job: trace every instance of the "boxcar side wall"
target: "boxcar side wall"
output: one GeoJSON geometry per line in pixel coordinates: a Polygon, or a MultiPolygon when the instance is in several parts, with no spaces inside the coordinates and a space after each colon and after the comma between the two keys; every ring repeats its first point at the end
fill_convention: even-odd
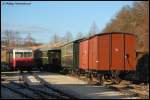
{"type": "Polygon", "coordinates": [[[93,56],[93,52],[94,48],[93,50],[93,45],[95,45],[93,42],[93,38],[92,38],[90,39],[89,40],[89,70],[92,70],[93,68],[93,59],[94,61],[93,56]]]}
{"type": "Polygon", "coordinates": [[[94,38],[90,38],[89,41],[89,70],[97,70],[98,56],[98,37],[92,37],[94,38]]]}
{"type": "Polygon", "coordinates": [[[97,69],[100,70],[109,70],[110,64],[110,47],[111,49],[110,44],[110,37],[107,35],[101,35],[103,36],[99,36],[98,39],[98,56],[97,65],[98,65],[97,69]]]}
{"type": "Polygon", "coordinates": [[[110,70],[124,70],[124,41],[123,34],[113,34],[112,37],[112,42],[111,40],[112,44],[112,49],[111,47],[112,51],[112,54],[111,52],[112,58],[111,57],[112,60],[112,65],[111,63],[112,67],[111,65],[110,70]]]}
{"type": "Polygon", "coordinates": [[[88,48],[89,44],[89,41],[87,40],[83,40],[85,41],[80,42],[80,55],[79,53],[80,57],[79,59],[81,59],[79,61],[80,65],[80,69],[88,70],[89,66],[88,63],[89,65],[89,46],[88,48]]]}
{"type": "Polygon", "coordinates": [[[125,38],[125,70],[135,70],[136,68],[136,37],[132,35],[125,35],[124,40],[125,38]]]}
{"type": "Polygon", "coordinates": [[[80,55],[79,53],[80,59],[80,68],[83,69],[87,70],[87,69],[91,70],[104,71],[114,70],[115,71],[135,70],[136,68],[136,36],[131,34],[127,34],[117,33],[119,34],[114,34],[98,35],[90,38],[86,40],[80,42],[80,55]]]}

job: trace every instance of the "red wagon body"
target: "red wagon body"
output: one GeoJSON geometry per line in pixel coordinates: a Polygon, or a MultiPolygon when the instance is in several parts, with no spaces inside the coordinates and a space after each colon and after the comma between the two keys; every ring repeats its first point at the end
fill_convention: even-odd
{"type": "Polygon", "coordinates": [[[80,46],[79,50],[80,52],[79,57],[80,61],[79,59],[79,65],[81,69],[87,70],[89,65],[88,64],[89,60],[88,56],[89,58],[88,53],[89,55],[89,49],[88,51],[89,47],[88,48],[89,44],[88,46],[89,42],[88,39],[83,40],[85,41],[80,42],[80,46]]]}
{"type": "Polygon", "coordinates": [[[126,70],[131,71],[136,69],[136,36],[133,34],[127,33],[123,33],[113,32],[115,33],[110,33],[98,34],[91,37],[85,40],[82,40],[80,43],[80,59],[79,57],[80,63],[80,69],[86,69],[100,71],[106,71],[110,70],[117,71],[124,71],[126,70]],[[84,52],[88,52],[88,54],[86,53],[84,52]]]}

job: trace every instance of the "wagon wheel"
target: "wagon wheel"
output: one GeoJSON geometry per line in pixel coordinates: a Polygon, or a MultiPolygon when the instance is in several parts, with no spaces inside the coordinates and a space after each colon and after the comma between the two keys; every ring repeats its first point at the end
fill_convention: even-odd
{"type": "Polygon", "coordinates": [[[81,71],[79,70],[77,70],[77,76],[80,77],[80,75],[81,71]]]}
{"type": "Polygon", "coordinates": [[[76,70],[74,68],[72,71],[72,75],[75,76],[76,74],[76,70]]]}
{"type": "Polygon", "coordinates": [[[91,73],[90,72],[86,72],[85,75],[87,79],[88,77],[91,81],[91,73]]]}
{"type": "Polygon", "coordinates": [[[102,85],[103,84],[105,80],[104,75],[100,74],[97,74],[97,78],[98,82],[97,85],[102,85]]]}
{"type": "Polygon", "coordinates": [[[76,71],[75,74],[76,77],[80,78],[81,74],[81,70],[79,68],[78,70],[74,70],[76,71]]]}
{"type": "Polygon", "coordinates": [[[115,84],[119,84],[121,81],[121,79],[119,77],[120,72],[116,71],[111,71],[111,79],[114,85],[115,84]]]}
{"type": "Polygon", "coordinates": [[[110,78],[108,74],[104,74],[104,81],[108,81],[110,78]]]}
{"type": "Polygon", "coordinates": [[[113,78],[111,79],[113,83],[114,84],[118,84],[122,81],[121,80],[120,78],[113,78]]]}

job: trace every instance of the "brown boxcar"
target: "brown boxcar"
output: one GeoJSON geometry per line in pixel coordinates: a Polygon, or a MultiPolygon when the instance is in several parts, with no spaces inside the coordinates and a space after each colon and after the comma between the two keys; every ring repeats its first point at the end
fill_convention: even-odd
{"type": "MultiPolygon", "coordinates": [[[[111,41],[111,45],[110,43],[111,47],[109,49],[111,50],[110,55],[111,55],[110,58],[111,62],[110,65],[111,63],[110,69],[113,70],[124,70],[125,67],[124,62],[125,55],[124,54],[124,48],[125,50],[124,45],[125,45],[124,42],[125,41],[124,38],[123,34],[112,34],[110,35],[111,41]]],[[[125,33],[124,35],[126,35],[125,33]]]]}
{"type": "Polygon", "coordinates": [[[79,51],[80,55],[79,53],[79,63],[80,69],[87,70],[88,70],[89,62],[88,64],[89,60],[88,62],[89,59],[88,56],[89,58],[88,53],[89,55],[88,51],[89,52],[88,48],[89,49],[88,45],[89,47],[89,43],[88,39],[84,39],[81,43],[80,41],[80,46],[79,51]]]}
{"type": "Polygon", "coordinates": [[[96,36],[95,38],[93,38],[89,39],[89,69],[96,70],[97,68],[97,61],[98,55],[93,54],[97,52],[98,52],[98,45],[97,47],[98,43],[97,45],[98,41],[97,43],[98,39],[96,36]],[[95,62],[96,62],[96,63],[95,64],[95,62]]]}
{"type": "MultiPolygon", "coordinates": [[[[97,69],[100,70],[108,70],[110,66],[110,60],[109,56],[110,58],[109,54],[110,50],[109,51],[110,43],[110,39],[108,35],[103,35],[99,36],[96,36],[98,39],[97,43],[98,41],[97,49],[98,47],[98,52],[97,52],[93,53],[96,54],[97,53],[98,57],[96,60],[97,65],[97,69]]],[[[95,38],[94,36],[93,38],[95,38]]]]}
{"type": "Polygon", "coordinates": [[[136,70],[136,60],[137,62],[136,57],[136,36],[130,35],[125,35],[125,70],[136,70]]]}
{"type": "Polygon", "coordinates": [[[80,42],[80,68],[82,69],[86,69],[100,71],[106,71],[110,70],[115,71],[135,70],[136,66],[136,41],[136,37],[134,34],[126,33],[112,32],[114,33],[108,33],[98,34],[93,36],[88,39],[84,40],[80,42]],[[88,55],[87,53],[88,51],[88,55]]]}

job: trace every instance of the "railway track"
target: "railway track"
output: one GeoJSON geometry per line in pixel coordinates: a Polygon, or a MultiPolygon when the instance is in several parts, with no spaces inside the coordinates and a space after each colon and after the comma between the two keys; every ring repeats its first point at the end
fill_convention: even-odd
{"type": "Polygon", "coordinates": [[[15,93],[21,95],[21,96],[26,98],[29,99],[37,99],[33,97],[32,96],[28,95],[27,94],[23,92],[18,89],[11,86],[6,85],[2,84],[0,85],[4,88],[6,88],[15,93]]]}
{"type": "Polygon", "coordinates": [[[41,91],[36,89],[35,90],[35,86],[34,88],[29,86],[25,84],[19,84],[15,82],[12,82],[12,83],[24,88],[25,88],[31,91],[35,94],[39,96],[38,98],[43,99],[49,99],[53,98],[51,95],[51,97],[47,95],[43,95],[45,94],[41,91]]]}
{"type": "MultiPolygon", "coordinates": [[[[29,74],[33,75],[31,76],[37,77],[35,78],[41,81],[40,82],[40,84],[38,85],[31,85],[27,84],[26,77],[25,79],[27,73],[20,74],[22,75],[14,80],[16,81],[12,80],[8,80],[11,78],[9,76],[9,78],[5,76],[6,77],[1,80],[3,80],[3,84],[2,82],[1,87],[6,88],[15,93],[16,94],[20,95],[22,97],[32,99],[69,99],[74,97],[72,97],[67,95],[54,89],[41,80],[40,79],[40,77],[39,77],[34,73],[33,72],[29,74]]],[[[13,76],[12,79],[14,79],[13,76]]]]}
{"type": "MultiPolygon", "coordinates": [[[[41,78],[35,73],[31,72],[30,74],[34,76],[38,81],[40,81],[41,84],[46,88],[53,91],[54,92],[48,95],[50,95],[56,97],[58,99],[77,99],[79,98],[75,97],[72,95],[67,94],[62,91],[59,90],[53,87],[47,82],[41,78]]],[[[43,93],[48,94],[46,92],[43,93]]]]}
{"type": "MultiPolygon", "coordinates": [[[[20,95],[25,98],[34,99],[75,99],[73,98],[77,99],[79,98],[72,96],[74,95],[69,95],[51,86],[51,84],[45,81],[43,78],[39,77],[39,74],[35,72],[31,72],[29,73],[25,73],[21,74],[21,81],[19,76],[18,79],[15,80],[19,80],[19,84],[17,81],[8,80],[4,78],[3,81],[9,81],[9,84],[3,84],[2,82],[1,87],[6,88],[14,92],[15,93],[20,95]],[[36,85],[32,85],[28,84],[27,77],[28,76],[32,76],[38,81],[39,81],[40,84],[36,85]]],[[[129,82],[125,84],[126,80],[125,82],[122,82],[122,84],[105,84],[105,86],[114,90],[119,91],[125,95],[127,96],[134,97],[139,97],[143,99],[149,99],[149,95],[148,95],[137,93],[137,89],[133,86],[132,82],[129,82]]],[[[140,91],[140,87],[138,87],[138,91],[140,91]]],[[[93,85],[95,85],[94,83],[93,85]]]]}
{"type": "Polygon", "coordinates": [[[32,99],[45,99],[49,98],[47,97],[44,95],[43,95],[38,91],[30,87],[25,84],[24,83],[20,78],[19,76],[18,79],[16,77],[15,81],[12,77],[13,80],[9,80],[9,78],[6,78],[2,80],[6,81],[2,83],[1,86],[10,90],[14,92],[15,93],[19,94],[25,97],[32,99]]]}
{"type": "Polygon", "coordinates": [[[32,99],[32,98],[24,96],[25,95],[20,94],[20,91],[18,94],[17,92],[6,87],[1,85],[1,99],[13,99],[11,98],[20,99],[32,99]]]}

